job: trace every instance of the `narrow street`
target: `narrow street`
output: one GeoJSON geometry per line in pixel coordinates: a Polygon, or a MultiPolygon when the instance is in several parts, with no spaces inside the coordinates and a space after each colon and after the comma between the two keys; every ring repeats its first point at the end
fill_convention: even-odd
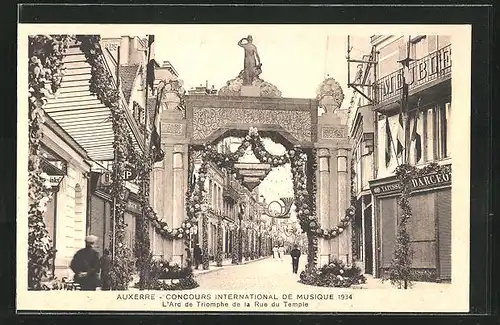
{"type": "MultiPolygon", "coordinates": [[[[283,261],[275,260],[271,257],[261,260],[241,265],[228,265],[218,269],[214,267],[210,272],[196,274],[196,280],[200,286],[192,291],[228,290],[247,291],[272,291],[276,290],[299,291],[330,292],[337,288],[310,286],[299,283],[300,272],[304,270],[307,259],[307,256],[301,256],[299,266],[298,274],[293,274],[290,255],[286,255],[283,259],[283,261]]],[[[393,289],[389,281],[382,282],[381,279],[374,278],[370,275],[365,275],[367,279],[367,283],[357,286],[350,287],[353,289],[393,289]]],[[[448,283],[420,282],[414,282],[412,290],[444,290],[452,286],[448,283]]]]}
{"type": "Polygon", "coordinates": [[[281,290],[285,289],[290,290],[303,290],[306,286],[298,282],[300,273],[305,267],[307,257],[303,255],[300,259],[298,274],[293,274],[290,255],[286,255],[282,261],[271,258],[267,258],[262,260],[242,265],[232,265],[210,272],[197,275],[196,279],[200,285],[196,290],[248,290],[252,291],[259,290],[281,290]]]}

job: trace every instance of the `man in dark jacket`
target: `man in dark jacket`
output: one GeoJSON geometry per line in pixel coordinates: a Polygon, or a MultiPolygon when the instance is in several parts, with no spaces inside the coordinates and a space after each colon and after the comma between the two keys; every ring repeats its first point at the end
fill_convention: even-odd
{"type": "Polygon", "coordinates": [[[197,243],[194,248],[194,255],[195,269],[198,269],[199,265],[202,264],[202,254],[203,254],[201,249],[198,243],[197,243]]]}
{"type": "Polygon", "coordinates": [[[111,268],[112,260],[110,253],[108,249],[104,249],[103,254],[103,255],[100,260],[101,270],[101,281],[102,283],[101,288],[103,291],[106,290],[110,290],[111,288],[111,283],[110,272],[111,268]]]}
{"type": "Polygon", "coordinates": [[[301,253],[299,249],[298,250],[298,245],[294,245],[294,249],[291,250],[290,254],[292,258],[292,265],[293,273],[295,273],[295,275],[298,271],[299,257],[300,259],[301,253]]]}
{"type": "Polygon", "coordinates": [[[75,274],[74,281],[80,285],[81,290],[91,291],[95,291],[99,283],[100,262],[99,253],[95,250],[93,248],[97,240],[97,236],[92,235],[85,237],[86,247],[79,250],[74,256],[71,262],[70,267],[75,274]]]}

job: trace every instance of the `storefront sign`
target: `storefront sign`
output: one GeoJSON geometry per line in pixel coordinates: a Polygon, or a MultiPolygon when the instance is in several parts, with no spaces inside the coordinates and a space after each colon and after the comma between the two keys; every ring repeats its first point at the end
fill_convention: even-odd
{"type": "Polygon", "coordinates": [[[125,181],[129,181],[133,180],[137,177],[137,173],[136,171],[133,167],[129,165],[130,166],[126,166],[123,172],[123,177],[125,181]]]}
{"type": "MultiPolygon", "coordinates": [[[[410,91],[415,88],[421,86],[438,78],[447,75],[451,72],[451,46],[448,45],[425,57],[409,64],[409,68],[405,69],[404,74],[410,91]]],[[[376,84],[378,91],[378,103],[380,103],[390,99],[396,96],[400,96],[403,83],[403,70],[401,69],[382,78],[376,82],[376,84]]]]}
{"type": "Polygon", "coordinates": [[[422,176],[411,180],[412,184],[412,187],[415,188],[428,187],[436,185],[440,185],[451,182],[451,173],[445,173],[443,174],[433,174],[426,176],[422,176]]]}
{"type": "MultiPolygon", "coordinates": [[[[411,182],[411,186],[412,190],[416,190],[435,187],[444,186],[451,184],[451,173],[439,173],[437,174],[431,174],[412,179],[411,182]]],[[[400,192],[400,186],[399,182],[395,181],[390,183],[376,186],[371,186],[372,193],[377,196],[378,195],[383,195],[392,194],[400,192]]]]}
{"type": "Polygon", "coordinates": [[[60,175],[51,175],[50,177],[49,175],[49,180],[53,188],[54,187],[58,187],[60,183],[61,183],[64,176],[60,175]]]}
{"type": "Polygon", "coordinates": [[[126,207],[129,211],[137,213],[141,213],[141,206],[140,204],[129,200],[127,203],[126,207]]]}

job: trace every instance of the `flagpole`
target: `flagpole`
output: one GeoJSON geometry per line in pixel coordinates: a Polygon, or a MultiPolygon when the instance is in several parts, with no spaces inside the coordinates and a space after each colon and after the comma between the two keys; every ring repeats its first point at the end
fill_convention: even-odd
{"type": "Polygon", "coordinates": [[[409,62],[413,61],[410,57],[411,36],[408,36],[408,41],[407,45],[406,58],[399,61],[402,65],[402,94],[400,110],[403,120],[404,142],[404,152],[402,164],[406,164],[409,159],[409,130],[408,101],[408,85],[406,81],[405,71],[405,67],[409,68],[409,62]]]}

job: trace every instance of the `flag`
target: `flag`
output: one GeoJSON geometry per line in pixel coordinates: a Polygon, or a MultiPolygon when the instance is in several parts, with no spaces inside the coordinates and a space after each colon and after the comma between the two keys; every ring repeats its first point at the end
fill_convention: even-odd
{"type": "Polygon", "coordinates": [[[162,95],[162,93],[157,96],[153,120],[153,127],[151,137],[151,148],[154,162],[158,162],[163,160],[164,156],[164,152],[161,148],[161,136],[160,123],[161,119],[160,106],[160,100],[162,95]]]}
{"type": "Polygon", "coordinates": [[[414,118],[414,123],[411,138],[411,142],[414,143],[415,153],[415,163],[417,163],[420,161],[422,154],[421,140],[421,136],[418,132],[417,126],[419,117],[419,112],[418,107],[414,118]]]}
{"type": "Polygon", "coordinates": [[[152,90],[154,85],[155,75],[155,67],[154,52],[151,56],[154,40],[155,39],[154,35],[149,35],[148,40],[148,57],[149,61],[147,64],[147,75],[146,80],[147,84],[151,89],[152,90]]]}
{"type": "Polygon", "coordinates": [[[401,157],[402,153],[403,153],[405,148],[404,145],[405,141],[404,140],[404,131],[402,111],[399,114],[398,120],[396,140],[397,143],[396,148],[396,155],[398,158],[401,157]]]}
{"type": "Polygon", "coordinates": [[[385,160],[386,166],[387,168],[390,164],[392,153],[391,148],[392,140],[392,136],[388,118],[386,115],[386,127],[385,125],[386,133],[386,139],[385,156],[385,160]]]}

